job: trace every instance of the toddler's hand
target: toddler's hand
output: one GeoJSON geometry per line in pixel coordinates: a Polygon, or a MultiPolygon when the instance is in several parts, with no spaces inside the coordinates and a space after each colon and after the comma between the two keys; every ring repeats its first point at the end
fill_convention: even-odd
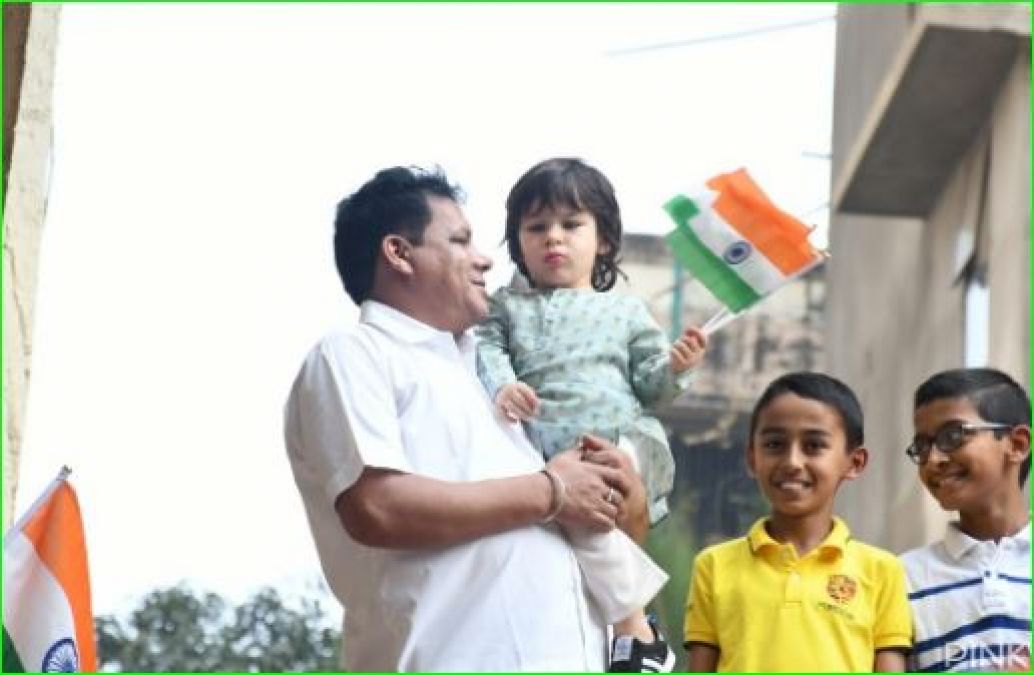
{"type": "Polygon", "coordinates": [[[521,421],[530,419],[538,414],[539,400],[534,390],[524,382],[516,382],[502,386],[497,392],[495,399],[495,406],[499,413],[511,421],[521,421]]]}
{"type": "Polygon", "coordinates": [[[708,340],[707,336],[699,329],[695,327],[689,327],[672,346],[670,352],[671,367],[674,373],[678,374],[695,367],[703,360],[706,351],[708,340]]]}

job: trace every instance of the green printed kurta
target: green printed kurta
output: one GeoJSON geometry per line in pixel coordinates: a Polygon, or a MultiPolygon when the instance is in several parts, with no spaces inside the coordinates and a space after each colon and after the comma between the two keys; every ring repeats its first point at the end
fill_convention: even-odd
{"type": "Polygon", "coordinates": [[[673,486],[674,464],[663,427],[646,409],[671,400],[687,386],[690,371],[675,377],[670,368],[670,344],[644,304],[636,298],[611,292],[602,293],[587,289],[521,290],[503,288],[491,297],[489,318],[478,327],[478,374],[493,399],[500,386],[520,380],[534,389],[540,401],[539,415],[525,425],[529,437],[546,458],[575,445],[582,433],[593,433],[614,442],[622,435],[635,446],[650,505],[651,523],[667,514],[666,498],[673,486]]]}

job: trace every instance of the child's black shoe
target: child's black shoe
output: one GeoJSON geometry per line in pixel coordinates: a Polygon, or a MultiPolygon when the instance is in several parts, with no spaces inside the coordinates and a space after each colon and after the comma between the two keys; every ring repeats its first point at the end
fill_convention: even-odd
{"type": "Polygon", "coordinates": [[[631,636],[619,636],[614,639],[608,672],[642,672],[665,673],[672,672],[675,666],[676,658],[674,653],[658,630],[651,617],[650,626],[655,638],[653,643],[644,643],[638,639],[631,636]]]}

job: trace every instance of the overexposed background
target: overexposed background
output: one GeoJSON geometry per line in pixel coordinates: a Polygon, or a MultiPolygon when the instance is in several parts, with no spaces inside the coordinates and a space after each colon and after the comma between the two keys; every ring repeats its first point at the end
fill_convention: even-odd
{"type": "Polygon", "coordinates": [[[394,164],[440,165],[465,188],[477,245],[494,256],[493,286],[509,277],[505,248],[500,246],[506,192],[521,172],[546,156],[579,155],[605,172],[616,185],[628,232],[664,233],[671,228],[659,206],[673,194],[723,171],[745,165],[779,205],[819,226],[815,243],[824,244],[829,164],[835,6],[819,4],[655,4],[531,5],[66,5],[62,7],[55,94],[55,143],[48,214],[43,240],[26,438],[16,507],[20,513],[65,463],[72,467],[87,532],[96,615],[123,611],[150,589],[183,581],[239,600],[262,584],[288,593],[309,592],[319,565],[281,441],[281,407],[302,356],[324,332],[353,320],[356,313],[337,281],[330,246],[334,205],[379,169],[394,164]]]}

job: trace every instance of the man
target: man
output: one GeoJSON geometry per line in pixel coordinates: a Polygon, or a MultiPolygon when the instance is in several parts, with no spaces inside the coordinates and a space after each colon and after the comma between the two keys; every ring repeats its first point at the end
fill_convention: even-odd
{"type": "Polygon", "coordinates": [[[492,262],[473,247],[471,229],[457,203],[457,191],[439,174],[395,167],[381,172],[339,205],[335,226],[335,261],[347,292],[361,308],[359,325],[324,339],[310,352],[294,384],[286,408],[285,443],[329,585],[345,607],[344,666],[351,671],[603,671],[605,664],[604,626],[594,606],[587,601],[580,571],[566,540],[551,520],[571,528],[607,531],[617,523],[634,530],[647,527],[645,494],[625,455],[599,439],[588,439],[586,453],[567,452],[544,465],[517,425],[498,420],[474,373],[474,349],[469,329],[488,314],[484,275],[492,262]]]}

